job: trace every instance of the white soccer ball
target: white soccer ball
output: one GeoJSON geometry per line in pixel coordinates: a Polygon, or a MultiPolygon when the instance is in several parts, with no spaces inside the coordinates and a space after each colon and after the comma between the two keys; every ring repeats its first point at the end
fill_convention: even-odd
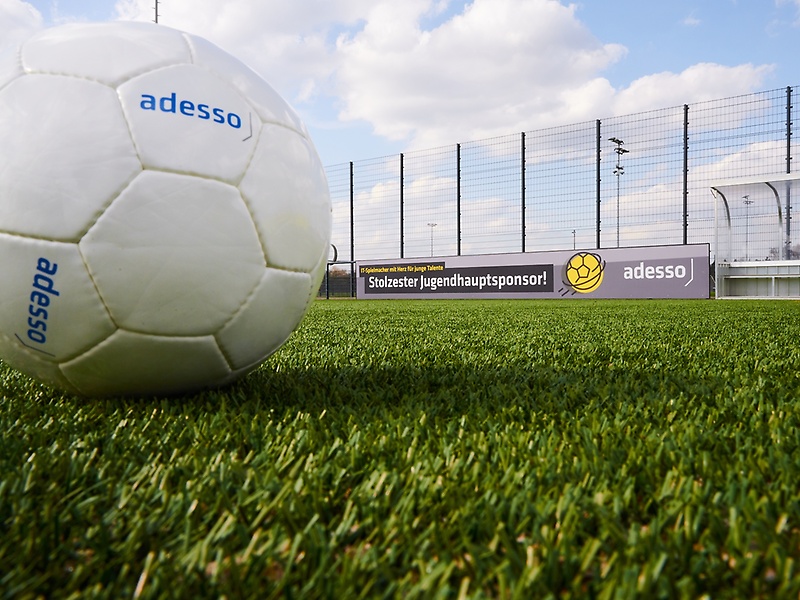
{"type": "Polygon", "coordinates": [[[99,24],[71,24],[42,31],[23,44],[17,54],[0,61],[0,360],[48,384],[87,396],[177,394],[225,384],[254,369],[281,346],[300,322],[315,297],[325,269],[331,226],[331,206],[325,174],[307,131],[295,113],[266,82],[239,61],[202,38],[150,23],[119,22],[99,24]]]}

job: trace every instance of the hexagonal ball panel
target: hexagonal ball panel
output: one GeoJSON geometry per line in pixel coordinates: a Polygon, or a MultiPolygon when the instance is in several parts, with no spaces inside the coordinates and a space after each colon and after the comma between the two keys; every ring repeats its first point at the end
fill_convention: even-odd
{"type": "Polygon", "coordinates": [[[316,151],[308,141],[293,131],[279,126],[265,125],[253,160],[239,187],[252,212],[266,251],[268,265],[281,268],[309,272],[316,267],[322,255],[327,253],[330,239],[331,210],[327,180],[316,151]]]}
{"type": "Polygon", "coordinates": [[[145,167],[199,175],[236,183],[243,175],[257,142],[260,122],[253,109],[235,89],[204,69],[193,65],[181,65],[157,70],[132,79],[118,88],[123,109],[131,125],[131,131],[140,157],[145,167]]]}
{"type": "Polygon", "coordinates": [[[1,231],[63,241],[76,241],[108,204],[141,170],[116,94],[110,88],[94,82],[51,75],[25,75],[14,80],[0,91],[0,195],[0,227],[1,231]]]}
{"type": "Polygon", "coordinates": [[[80,247],[99,290],[113,318],[120,327],[134,331],[163,335],[202,335],[215,332],[239,309],[262,278],[265,267],[263,252],[249,213],[236,188],[216,181],[183,175],[145,171],[115,201],[80,242],[80,247]]]}
{"type": "Polygon", "coordinates": [[[131,395],[166,395],[191,391],[214,385],[224,380],[231,371],[212,337],[175,338],[139,334],[125,331],[118,331],[109,338],[86,353],[62,365],[62,371],[71,384],[83,394],[92,396],[131,395]]]}
{"type": "Polygon", "coordinates": [[[257,74],[239,60],[204,39],[187,34],[186,39],[192,48],[194,59],[194,63],[210,70],[233,86],[252,104],[261,120],[266,123],[278,124],[291,128],[308,137],[307,130],[297,114],[277,92],[257,74]]]}
{"type": "MultiPolygon", "coordinates": [[[[115,328],[90,278],[76,244],[51,242],[0,234],[0,283],[0,330],[8,336],[0,345],[0,357],[11,354],[9,346],[45,361],[54,363],[75,356],[110,335],[115,328]]],[[[22,365],[19,370],[27,371],[22,365]]]]}
{"type": "Polygon", "coordinates": [[[18,53],[12,52],[2,52],[0,55],[0,89],[2,89],[7,83],[23,74],[23,71],[18,53]]]}
{"type": "Polygon", "coordinates": [[[192,62],[187,42],[179,31],[149,23],[125,22],[106,23],[73,23],[45,30],[34,36],[23,45],[21,55],[24,68],[29,72],[37,72],[62,74],[99,81],[114,86],[138,74],[171,64],[192,62]]]}

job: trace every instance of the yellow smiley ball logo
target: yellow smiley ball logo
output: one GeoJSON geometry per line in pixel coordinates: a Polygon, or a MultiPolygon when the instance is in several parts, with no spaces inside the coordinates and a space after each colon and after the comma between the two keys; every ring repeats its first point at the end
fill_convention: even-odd
{"type": "Polygon", "coordinates": [[[588,293],[594,291],[601,285],[603,278],[605,263],[599,255],[587,252],[581,252],[572,256],[566,265],[564,273],[564,283],[568,285],[575,291],[581,293],[588,293]]]}

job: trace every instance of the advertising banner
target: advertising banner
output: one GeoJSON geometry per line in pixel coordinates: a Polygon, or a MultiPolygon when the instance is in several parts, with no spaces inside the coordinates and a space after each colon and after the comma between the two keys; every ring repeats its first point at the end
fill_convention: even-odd
{"type": "Polygon", "coordinates": [[[357,263],[357,297],[363,299],[464,298],[709,298],[709,244],[693,244],[612,249],[560,251],[449,257],[363,261],[357,263]]]}

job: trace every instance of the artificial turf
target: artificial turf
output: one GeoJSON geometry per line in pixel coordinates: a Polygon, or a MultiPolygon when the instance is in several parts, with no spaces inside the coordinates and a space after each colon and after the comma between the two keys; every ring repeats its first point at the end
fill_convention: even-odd
{"type": "Polygon", "coordinates": [[[789,301],[318,301],[289,342],[257,371],[232,386],[189,397],[87,400],[50,390],[0,364],[0,587],[4,597],[263,598],[584,598],[799,597],[800,573],[800,303],[789,301]]]}

